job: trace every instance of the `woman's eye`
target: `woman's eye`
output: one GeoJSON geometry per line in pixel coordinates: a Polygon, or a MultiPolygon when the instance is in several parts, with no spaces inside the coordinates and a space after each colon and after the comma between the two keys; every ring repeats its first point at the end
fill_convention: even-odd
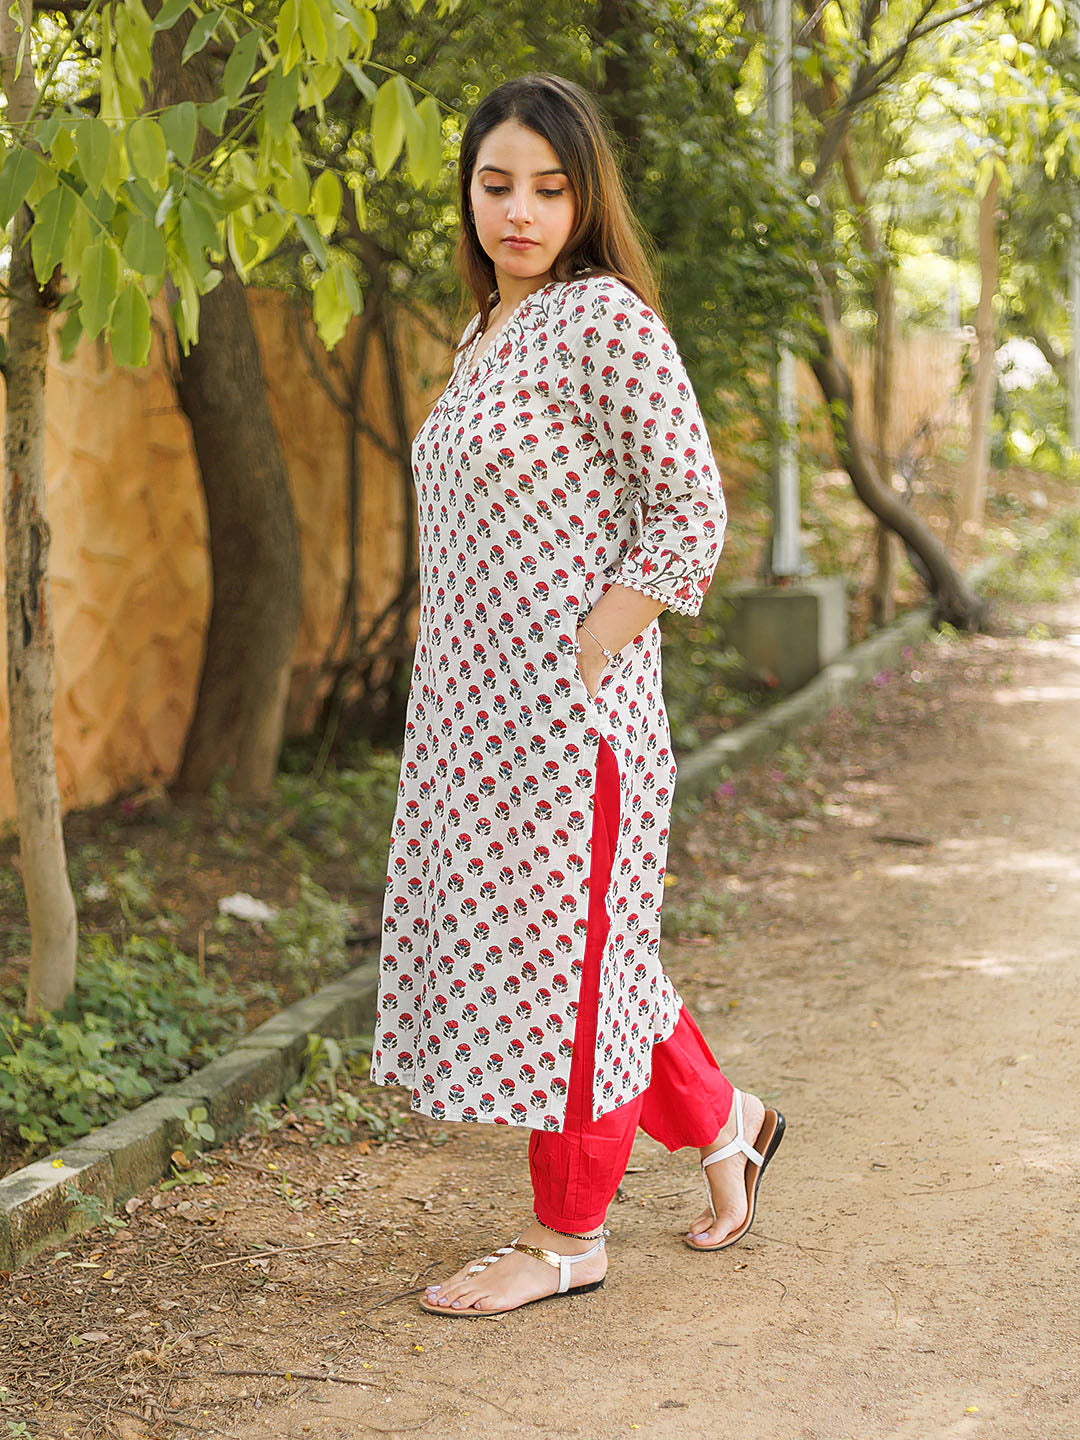
{"type": "MultiPolygon", "coordinates": [[[[489,186],[485,185],[483,188],[485,194],[496,195],[506,193],[508,187],[502,186],[489,186]]],[[[539,191],[538,193],[549,198],[555,198],[565,193],[564,188],[551,190],[547,189],[539,191]]]]}

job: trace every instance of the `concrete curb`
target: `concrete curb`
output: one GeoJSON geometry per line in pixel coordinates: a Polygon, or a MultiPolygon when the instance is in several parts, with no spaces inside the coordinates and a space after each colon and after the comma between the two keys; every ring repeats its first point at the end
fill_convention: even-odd
{"type": "MultiPolygon", "coordinates": [[[[299,1076],[309,1034],[340,1038],[363,1033],[373,1024],[379,965],[373,960],[257,1026],[230,1051],[146,1103],[49,1156],[0,1179],[0,1270],[13,1270],[49,1244],[94,1224],[99,1205],[108,1211],[169,1173],[171,1153],[184,1139],[184,1119],[200,1104],[206,1108],[218,1143],[241,1131],[251,1105],[277,1101],[299,1076]],[[90,1203],[72,1200],[69,1185],[90,1203]]],[[[906,646],[917,644],[929,630],[933,610],[928,605],[910,613],[834,661],[805,686],[761,716],[679,761],[678,794],[709,794],[732,769],[756,760],[845,700],[875,674],[895,663],[906,646]]],[[[968,583],[982,584],[1007,557],[992,557],[967,572],[968,583]]]]}
{"type": "Polygon", "coordinates": [[[373,1022],[378,974],[378,962],[368,962],[271,1018],[242,1038],[233,1049],[153,1099],[55,1153],[0,1179],[0,1270],[14,1270],[47,1245],[95,1223],[95,1212],[102,1208],[107,1212],[169,1173],[171,1153],[184,1139],[184,1120],[198,1105],[206,1106],[217,1143],[239,1132],[252,1104],[276,1102],[299,1077],[309,1034],[340,1038],[363,1033],[373,1022]],[[67,1187],[88,1198],[82,1204],[67,1187]]]}
{"type": "MultiPolygon", "coordinates": [[[[801,688],[753,720],[710,741],[678,762],[677,792],[680,798],[699,798],[713,791],[732,771],[755,762],[810,725],[822,719],[876,675],[898,662],[905,648],[917,646],[926,636],[932,624],[933,606],[925,605],[904,615],[863,642],[846,651],[801,688]]],[[[964,577],[974,589],[985,583],[1009,557],[992,555],[971,568],[964,577]]]]}

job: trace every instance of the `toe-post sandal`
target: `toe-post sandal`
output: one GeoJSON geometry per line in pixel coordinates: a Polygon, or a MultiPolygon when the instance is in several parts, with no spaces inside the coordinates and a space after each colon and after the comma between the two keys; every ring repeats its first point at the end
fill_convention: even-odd
{"type": "Polygon", "coordinates": [[[571,1285],[572,1265],[597,1255],[605,1246],[607,1230],[590,1249],[580,1254],[564,1254],[522,1243],[517,1239],[510,1245],[499,1249],[471,1266],[467,1272],[470,1276],[480,1274],[485,1267],[496,1262],[499,1258],[516,1250],[546,1262],[560,1271],[558,1291],[500,1310],[481,1310],[470,1307],[456,1308],[431,1303],[422,1297],[419,1302],[421,1308],[430,1313],[453,1318],[495,1318],[532,1304],[570,1294],[574,1295],[592,1292],[604,1286],[604,1279],[580,1285],[571,1285]]]}
{"type": "Polygon", "coordinates": [[[736,1088],[734,1092],[736,1123],[736,1135],[731,1141],[707,1156],[700,1163],[710,1210],[714,1223],[717,1218],[706,1171],[708,1166],[737,1153],[744,1153],[747,1158],[745,1173],[748,1208],[747,1217],[741,1226],[718,1243],[709,1245],[695,1244],[684,1236],[684,1244],[694,1250],[719,1250],[730,1247],[744,1236],[750,1228],[755,1216],[757,1193],[765,1169],[778,1148],[786,1127],[784,1116],[778,1110],[766,1108],[764,1121],[756,1139],[758,1149],[746,1142],[743,1126],[742,1093],[736,1088]]]}

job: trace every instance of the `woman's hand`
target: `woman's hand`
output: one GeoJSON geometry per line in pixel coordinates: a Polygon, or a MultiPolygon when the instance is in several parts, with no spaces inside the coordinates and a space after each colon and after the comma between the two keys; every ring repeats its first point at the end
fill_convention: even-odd
{"type": "Polygon", "coordinates": [[[579,673],[591,698],[595,698],[601,682],[607,663],[606,659],[598,647],[594,647],[595,653],[584,650],[584,637],[582,637],[583,651],[575,656],[579,673]]]}

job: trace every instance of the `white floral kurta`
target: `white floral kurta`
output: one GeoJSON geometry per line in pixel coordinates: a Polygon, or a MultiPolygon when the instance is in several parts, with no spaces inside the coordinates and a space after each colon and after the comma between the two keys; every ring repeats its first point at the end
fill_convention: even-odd
{"type": "Polygon", "coordinates": [[[397,802],[390,840],[372,1080],[411,1087],[413,1109],[439,1120],[491,1121],[560,1131],[564,1116],[587,926],[593,799],[599,737],[611,744],[620,769],[620,824],[607,899],[611,923],[601,970],[593,1091],[594,1119],[632,1098],[649,1085],[652,1046],[676,1028],[681,1000],[659,961],[661,909],[676,768],[661,685],[660,625],[656,619],[610,663],[594,698],[579,675],[574,648],[576,627],[611,583],[631,586],[686,614],[697,614],[717,563],[727,520],[721,482],[693,389],[668,329],[625,283],[603,274],[547,284],[524,299],[481,355],[462,351],[449,383],[412,443],[418,506],[421,605],[397,802]]]}

